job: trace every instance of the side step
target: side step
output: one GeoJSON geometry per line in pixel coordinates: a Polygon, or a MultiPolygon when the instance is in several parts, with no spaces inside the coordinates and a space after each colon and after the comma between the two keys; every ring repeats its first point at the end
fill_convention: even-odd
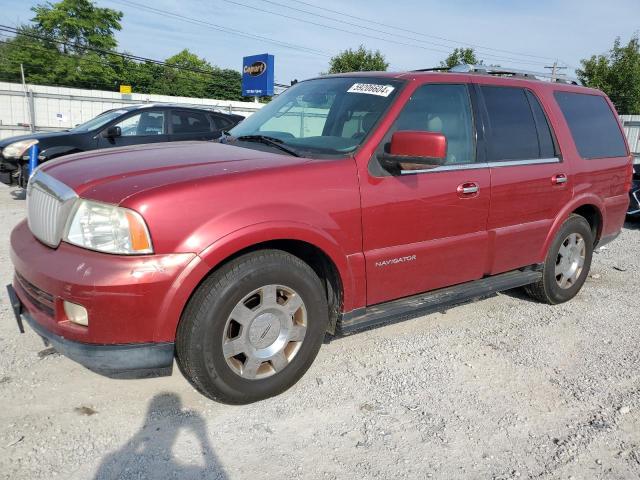
{"type": "Polygon", "coordinates": [[[411,318],[440,310],[444,307],[450,307],[488,296],[494,293],[523,286],[538,281],[542,276],[541,265],[521,270],[516,270],[493,276],[400,299],[359,309],[343,314],[336,324],[338,334],[345,334],[380,324],[393,322],[411,318]]]}

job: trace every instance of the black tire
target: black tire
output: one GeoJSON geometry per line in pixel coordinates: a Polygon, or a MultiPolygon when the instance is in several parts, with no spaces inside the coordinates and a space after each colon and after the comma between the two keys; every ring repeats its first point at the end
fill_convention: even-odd
{"type": "Polygon", "coordinates": [[[184,311],[177,331],[176,346],[177,363],[184,376],[201,393],[214,400],[230,404],[246,404],[280,394],[298,381],[310,366],[315,358],[323,341],[328,323],[328,311],[326,293],[321,281],[311,267],[297,257],[280,250],[262,250],[246,254],[231,261],[212,273],[197,289],[184,311]],[[222,341],[229,316],[236,305],[249,293],[268,284],[285,285],[295,290],[303,301],[307,317],[306,333],[297,353],[283,370],[266,378],[258,379],[246,379],[237,374],[227,363],[222,352],[222,341]]]}
{"type": "Polygon", "coordinates": [[[565,302],[575,297],[582,287],[588,275],[592,259],[594,242],[591,227],[585,218],[576,214],[572,214],[561,227],[548,251],[544,264],[542,279],[535,283],[525,287],[526,292],[533,298],[546,304],[557,304],[565,302]],[[560,248],[569,235],[575,233],[581,235],[585,242],[585,256],[582,270],[574,283],[567,288],[561,288],[556,279],[555,270],[560,248]]]}

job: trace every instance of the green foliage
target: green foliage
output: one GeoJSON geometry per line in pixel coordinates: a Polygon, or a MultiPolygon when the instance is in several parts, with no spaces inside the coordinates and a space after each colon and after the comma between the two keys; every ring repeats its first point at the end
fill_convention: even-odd
{"type": "Polygon", "coordinates": [[[640,114],[640,39],[636,33],[625,46],[618,37],[615,41],[612,49],[605,54],[592,56],[591,58],[581,60],[582,68],[577,70],[578,77],[585,85],[602,90],[609,96],[620,114],[640,114]]]}
{"type": "Polygon", "coordinates": [[[330,59],[329,74],[365,71],[386,71],[389,65],[386,61],[384,56],[379,50],[373,51],[365,49],[361,44],[357,50],[348,49],[341,52],[330,59]]]}
{"type": "Polygon", "coordinates": [[[46,36],[58,39],[71,45],[63,45],[63,51],[67,52],[71,51],[82,52],[82,48],[87,46],[107,50],[113,49],[118,45],[113,32],[121,29],[122,12],[106,8],[98,8],[89,0],[62,0],[54,4],[50,2],[32,7],[35,16],[32,20],[36,25],[36,30],[46,36]]]}
{"type": "Polygon", "coordinates": [[[484,63],[476,57],[475,52],[473,48],[455,48],[451,54],[443,61],[439,62],[441,67],[451,68],[457,65],[464,64],[475,65],[479,65],[484,63]]]}
{"type": "Polygon", "coordinates": [[[121,28],[122,13],[106,8],[98,8],[90,0],[62,0],[56,3],[48,3],[34,7],[35,16],[32,25],[22,26],[14,37],[0,43],[0,81],[21,82],[20,65],[24,65],[27,83],[118,91],[120,84],[132,85],[134,92],[232,100],[247,100],[241,96],[241,74],[235,70],[221,69],[185,49],[166,60],[167,66],[157,64],[153,62],[138,62],[115,54],[117,42],[113,33],[121,28]]]}

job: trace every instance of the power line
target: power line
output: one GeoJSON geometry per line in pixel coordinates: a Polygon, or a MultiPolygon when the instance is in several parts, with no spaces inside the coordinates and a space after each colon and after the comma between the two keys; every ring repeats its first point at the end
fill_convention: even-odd
{"type": "MultiPolygon", "coordinates": [[[[414,36],[409,36],[391,32],[387,30],[382,30],[339,19],[298,8],[271,0],[260,0],[260,1],[280,7],[285,8],[317,17],[327,19],[331,21],[340,23],[362,29],[367,29],[375,32],[407,39],[412,41],[424,43],[439,47],[450,49],[453,45],[444,44],[418,38],[414,36]]],[[[478,53],[485,57],[491,57],[500,60],[518,63],[523,63],[531,65],[541,65],[540,61],[536,63],[530,62],[524,62],[522,58],[515,58],[483,52],[478,49],[478,53]]],[[[450,40],[442,39],[448,42],[460,45],[465,43],[450,40]]],[[[510,52],[521,57],[531,56],[530,55],[510,52]]],[[[543,57],[538,57],[542,59],[548,60],[551,58],[543,57]]],[[[240,4],[231,0],[229,3],[240,4]]],[[[420,34],[416,32],[417,35],[424,36],[424,34],[420,34]]],[[[302,22],[307,20],[298,19],[302,22]]],[[[388,28],[389,26],[382,24],[388,28]]],[[[256,8],[252,6],[249,8],[256,8]]]]}
{"type": "MultiPolygon", "coordinates": [[[[442,50],[413,43],[409,43],[381,37],[365,33],[349,30],[316,22],[309,20],[280,13],[245,4],[234,0],[223,0],[227,2],[257,11],[285,18],[302,22],[321,27],[350,34],[396,44],[446,54],[450,54],[450,50],[442,50]]],[[[484,56],[495,57],[499,60],[504,60],[513,63],[528,65],[543,65],[538,62],[523,61],[511,59],[507,59],[486,53],[484,56]]]]}
{"type": "MultiPolygon", "coordinates": [[[[194,68],[178,66],[166,63],[166,62],[145,57],[120,52],[113,50],[106,50],[89,46],[79,46],[73,43],[45,36],[35,34],[30,32],[26,32],[16,28],[0,24],[0,32],[2,31],[24,36],[44,41],[88,51],[99,53],[105,55],[110,55],[120,57],[129,60],[144,63],[150,63],[178,70],[209,75],[214,75],[219,72],[194,68]]],[[[64,55],[64,53],[56,49],[57,53],[64,55]]]]}
{"type": "Polygon", "coordinates": [[[173,12],[153,7],[136,2],[127,0],[109,0],[118,4],[145,10],[157,14],[164,16],[170,16],[185,22],[202,26],[215,30],[252,39],[274,44],[286,48],[316,55],[330,57],[329,53],[324,51],[312,48],[281,41],[231,28],[216,24],[203,20],[190,17],[173,12]]]}
{"type": "MultiPolygon", "coordinates": [[[[79,49],[122,58],[128,60],[143,63],[150,63],[155,65],[191,73],[196,73],[214,77],[220,72],[215,70],[207,70],[185,67],[169,64],[166,62],[136,55],[123,53],[112,50],[106,50],[88,46],[79,46],[73,43],[60,40],[28,32],[23,31],[17,28],[0,24],[0,32],[7,32],[61,45],[70,46],[79,49]]],[[[22,45],[22,47],[43,52],[50,52],[87,62],[115,67],[122,67],[125,66],[108,61],[105,57],[100,60],[96,60],[81,56],[63,52],[57,49],[48,49],[44,47],[33,45],[22,45]]],[[[275,86],[286,88],[289,85],[275,83],[275,86]]],[[[5,33],[0,33],[1,37],[12,38],[5,33]]],[[[2,41],[2,43],[8,43],[8,41],[2,41]]]]}
{"type": "Polygon", "coordinates": [[[329,12],[350,18],[377,25],[425,37],[448,42],[460,45],[465,45],[476,48],[520,56],[535,58],[543,60],[553,60],[553,57],[547,57],[526,53],[494,48],[477,44],[445,38],[440,36],[431,35],[397,26],[353,15],[340,11],[319,6],[300,0],[288,0],[296,3],[301,4],[320,10],[329,12]]]}

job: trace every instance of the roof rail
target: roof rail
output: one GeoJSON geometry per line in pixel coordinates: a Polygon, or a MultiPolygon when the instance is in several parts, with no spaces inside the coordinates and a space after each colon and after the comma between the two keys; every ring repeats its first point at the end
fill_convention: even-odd
{"type": "Polygon", "coordinates": [[[506,68],[498,66],[464,64],[460,64],[450,68],[442,67],[413,70],[418,72],[433,71],[446,71],[452,73],[474,73],[499,76],[509,76],[528,79],[545,79],[559,83],[580,85],[579,80],[572,78],[563,78],[553,77],[552,74],[545,72],[537,72],[525,70],[506,68]]]}

